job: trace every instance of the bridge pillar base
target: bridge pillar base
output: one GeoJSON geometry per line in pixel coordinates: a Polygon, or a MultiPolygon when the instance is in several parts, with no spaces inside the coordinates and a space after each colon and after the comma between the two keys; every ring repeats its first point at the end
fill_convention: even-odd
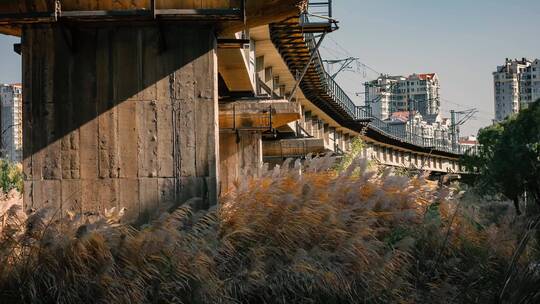
{"type": "Polygon", "coordinates": [[[217,203],[219,162],[216,38],[212,26],[191,24],[171,25],[56,25],[30,25],[23,30],[22,41],[24,91],[24,156],[25,190],[24,203],[26,208],[55,207],[65,211],[95,212],[114,207],[127,207],[127,221],[147,217],[158,209],[181,203],[192,197],[201,197],[207,206],[217,203]]]}
{"type": "Polygon", "coordinates": [[[245,179],[258,176],[263,164],[262,133],[259,131],[253,131],[241,130],[243,131],[220,133],[220,158],[221,188],[222,194],[226,194],[231,191],[245,179]]]}

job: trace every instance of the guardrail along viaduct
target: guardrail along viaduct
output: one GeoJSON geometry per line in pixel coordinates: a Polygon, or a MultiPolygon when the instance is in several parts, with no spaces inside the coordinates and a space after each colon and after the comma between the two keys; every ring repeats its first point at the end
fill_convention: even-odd
{"type": "Polygon", "coordinates": [[[323,9],[318,13],[306,14],[307,3],[299,0],[217,0],[195,1],[152,0],[24,1],[7,0],[0,3],[0,32],[23,37],[21,45],[16,47],[23,59],[23,79],[25,207],[58,206],[65,210],[94,211],[117,206],[127,207],[129,218],[137,218],[162,205],[201,196],[208,205],[216,203],[220,194],[230,191],[241,174],[256,174],[264,161],[277,162],[289,157],[301,157],[311,153],[346,153],[355,137],[361,136],[368,145],[363,153],[389,166],[412,166],[438,172],[460,171],[457,163],[458,153],[448,143],[418,138],[372,117],[363,108],[356,106],[324,70],[317,48],[326,34],[337,28],[331,17],[331,2],[312,4],[311,8],[323,9]]]}

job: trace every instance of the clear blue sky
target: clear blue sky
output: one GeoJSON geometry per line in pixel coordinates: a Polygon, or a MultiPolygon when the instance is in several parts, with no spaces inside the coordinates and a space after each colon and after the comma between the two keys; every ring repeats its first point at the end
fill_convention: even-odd
{"type": "MultiPolygon", "coordinates": [[[[443,114],[447,116],[450,109],[478,108],[480,112],[475,119],[462,128],[462,135],[475,134],[478,128],[489,124],[493,116],[493,96],[492,71],[507,58],[540,58],[540,0],[454,0],[450,1],[434,0],[379,0],[375,1],[357,0],[334,0],[334,15],[340,22],[340,30],[330,35],[320,53],[327,58],[351,56],[359,57],[361,61],[380,73],[403,74],[437,72],[441,80],[441,87],[443,114]]],[[[0,82],[19,82],[21,78],[21,57],[14,53],[11,46],[19,39],[0,35],[0,82]]],[[[362,83],[378,76],[367,69],[367,78],[361,73],[344,72],[337,79],[350,94],[363,91],[362,83]]]]}
{"type": "Polygon", "coordinates": [[[12,83],[21,82],[21,56],[17,54],[13,51],[13,44],[20,42],[20,38],[0,34],[0,83],[12,83]]]}

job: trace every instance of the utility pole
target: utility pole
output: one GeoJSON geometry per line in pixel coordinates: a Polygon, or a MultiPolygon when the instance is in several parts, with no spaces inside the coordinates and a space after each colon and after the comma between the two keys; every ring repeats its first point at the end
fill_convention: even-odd
{"type": "Polygon", "coordinates": [[[408,119],[409,121],[411,141],[414,137],[414,133],[413,118],[414,106],[411,99],[409,98],[407,103],[409,111],[408,119]]]}
{"type": "Polygon", "coordinates": [[[451,142],[453,151],[458,151],[458,143],[460,131],[458,127],[464,124],[472,118],[479,111],[474,108],[469,110],[461,111],[457,111],[451,110],[451,124],[450,128],[451,132],[451,142]]]}
{"type": "Polygon", "coordinates": [[[371,103],[370,88],[371,86],[368,81],[364,85],[365,89],[366,87],[365,94],[364,102],[366,109],[366,110],[369,114],[371,117],[371,103]]]}
{"type": "Polygon", "coordinates": [[[451,135],[451,145],[453,152],[455,149],[457,144],[456,135],[457,131],[456,120],[456,112],[453,110],[451,110],[451,131],[450,129],[451,135]]]}

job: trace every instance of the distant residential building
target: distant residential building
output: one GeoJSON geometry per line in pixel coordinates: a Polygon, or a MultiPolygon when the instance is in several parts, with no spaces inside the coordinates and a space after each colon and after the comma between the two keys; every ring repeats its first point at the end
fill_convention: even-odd
{"type": "MultiPolygon", "coordinates": [[[[370,107],[372,116],[385,120],[390,118],[393,112],[400,112],[397,108],[398,103],[397,102],[398,88],[400,83],[404,82],[406,78],[401,76],[397,76],[381,75],[378,79],[365,83],[365,89],[366,95],[365,100],[366,106],[370,107]]],[[[401,111],[406,111],[406,109],[401,111]]]]}
{"type": "Polygon", "coordinates": [[[473,154],[477,152],[479,145],[478,141],[476,136],[469,136],[465,137],[461,137],[459,140],[459,143],[461,147],[461,149],[464,153],[473,154]]]}
{"type": "Polygon", "coordinates": [[[403,137],[410,136],[413,134],[419,136],[421,135],[421,126],[423,123],[423,117],[419,112],[415,111],[398,111],[392,113],[390,117],[385,121],[395,130],[399,133],[404,133],[403,137]]]}
{"type": "Polygon", "coordinates": [[[448,118],[443,118],[441,114],[437,113],[438,114],[432,114],[423,116],[423,123],[425,126],[424,137],[438,140],[442,140],[446,143],[450,143],[451,139],[450,126],[451,128],[451,120],[448,118]]]}
{"type": "Polygon", "coordinates": [[[392,113],[391,117],[387,121],[392,127],[400,132],[406,132],[424,140],[431,140],[441,145],[449,145],[451,141],[450,126],[450,120],[446,118],[442,118],[441,114],[436,114],[423,116],[419,111],[400,111],[392,113]]]}
{"type": "Polygon", "coordinates": [[[422,116],[431,115],[437,115],[440,111],[440,86],[437,74],[432,73],[430,74],[413,74],[407,77],[399,76],[382,75],[375,80],[365,83],[366,105],[370,106],[373,115],[383,120],[389,119],[393,112],[412,111],[418,111],[422,116]]]}
{"type": "Polygon", "coordinates": [[[520,109],[526,108],[528,104],[540,98],[540,59],[530,60],[526,58],[512,60],[507,58],[504,65],[498,66],[496,71],[492,73],[494,78],[495,112],[495,121],[502,121],[511,115],[520,111],[520,109]]]}
{"type": "Polygon", "coordinates": [[[2,158],[8,159],[14,162],[22,162],[22,86],[19,84],[0,84],[1,117],[0,127],[1,133],[1,144],[0,151],[2,158]]]}

